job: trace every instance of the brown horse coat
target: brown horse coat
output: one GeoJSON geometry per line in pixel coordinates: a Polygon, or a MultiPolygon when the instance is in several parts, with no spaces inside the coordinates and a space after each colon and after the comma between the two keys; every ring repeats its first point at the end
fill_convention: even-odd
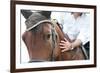
{"type": "MultiPolygon", "coordinates": [[[[56,39],[56,43],[54,48],[52,47],[53,45],[52,36],[51,37],[52,32],[52,30],[51,32],[52,26],[49,24],[44,24],[46,25],[40,27],[42,27],[42,31],[41,29],[40,32],[34,32],[34,33],[30,30],[31,31],[27,31],[24,33],[22,39],[23,37],[23,40],[25,43],[26,44],[30,59],[30,61],[49,61],[53,60],[50,58],[54,58],[55,61],[70,60],[80,60],[85,59],[84,55],[80,47],[73,49],[75,50],[68,51],[61,53],[61,49],[59,47],[59,42],[62,40],[64,40],[64,36],[65,37],[63,32],[61,30],[57,24],[55,24],[54,28],[55,26],[56,37],[55,35],[56,39]]],[[[68,37],[66,37],[69,41],[70,41],[68,37]]]]}
{"type": "Polygon", "coordinates": [[[58,45],[56,44],[54,45],[52,39],[52,29],[51,31],[52,27],[51,24],[47,23],[42,23],[44,24],[40,24],[38,29],[40,30],[38,31],[34,31],[34,29],[33,29],[29,31],[25,31],[22,37],[23,40],[27,47],[28,53],[29,53],[30,61],[48,61],[52,60],[52,59],[54,56],[57,61],[56,57],[58,56],[58,52],[60,52],[58,48],[58,45]],[[57,49],[54,49],[53,44],[55,47],[57,49]]]}

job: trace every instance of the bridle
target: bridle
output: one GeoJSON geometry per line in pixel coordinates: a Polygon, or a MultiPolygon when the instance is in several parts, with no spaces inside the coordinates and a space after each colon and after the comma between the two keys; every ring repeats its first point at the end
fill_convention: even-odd
{"type": "Polygon", "coordinates": [[[57,37],[57,33],[56,33],[54,25],[51,26],[53,26],[52,31],[52,50],[51,57],[51,61],[54,61],[55,59],[54,51],[56,46],[57,37]]]}

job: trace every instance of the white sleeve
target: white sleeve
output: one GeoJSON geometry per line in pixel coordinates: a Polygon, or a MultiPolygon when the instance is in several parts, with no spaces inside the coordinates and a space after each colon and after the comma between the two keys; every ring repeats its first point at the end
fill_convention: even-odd
{"type": "Polygon", "coordinates": [[[80,32],[77,38],[78,39],[80,39],[82,41],[83,45],[89,41],[90,41],[90,19],[89,21],[90,18],[86,16],[87,17],[83,18],[82,22],[79,24],[83,26],[80,27],[80,32]]]}
{"type": "MultiPolygon", "coordinates": [[[[84,27],[80,29],[79,36],[78,34],[77,39],[80,39],[82,41],[83,45],[89,41],[90,41],[90,29],[89,28],[91,27],[87,26],[89,27],[84,27]]],[[[88,25],[88,24],[87,23],[87,25],[88,25]]]]}
{"type": "Polygon", "coordinates": [[[80,39],[82,42],[84,46],[86,40],[86,36],[85,36],[84,32],[80,31],[79,35],[78,35],[77,39],[80,39]]]}

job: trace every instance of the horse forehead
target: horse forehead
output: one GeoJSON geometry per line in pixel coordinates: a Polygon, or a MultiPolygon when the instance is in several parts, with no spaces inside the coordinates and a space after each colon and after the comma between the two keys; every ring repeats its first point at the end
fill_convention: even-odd
{"type": "Polygon", "coordinates": [[[44,32],[51,32],[52,26],[50,23],[45,23],[44,27],[42,28],[44,28],[44,32]]]}

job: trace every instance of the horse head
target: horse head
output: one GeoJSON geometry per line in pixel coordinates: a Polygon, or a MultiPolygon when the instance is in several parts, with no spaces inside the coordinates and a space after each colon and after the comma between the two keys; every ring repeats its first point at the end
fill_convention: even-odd
{"type": "Polygon", "coordinates": [[[28,52],[29,54],[30,62],[35,61],[45,61],[58,60],[58,56],[59,54],[57,53],[60,53],[58,49],[58,44],[55,42],[58,40],[56,32],[54,29],[54,25],[53,24],[50,20],[48,16],[47,18],[45,13],[45,15],[42,15],[43,13],[42,11],[42,14],[39,12],[40,13],[36,12],[34,12],[28,17],[29,16],[25,17],[28,19],[25,21],[26,25],[27,28],[22,37],[23,40],[27,47],[28,52]]]}

